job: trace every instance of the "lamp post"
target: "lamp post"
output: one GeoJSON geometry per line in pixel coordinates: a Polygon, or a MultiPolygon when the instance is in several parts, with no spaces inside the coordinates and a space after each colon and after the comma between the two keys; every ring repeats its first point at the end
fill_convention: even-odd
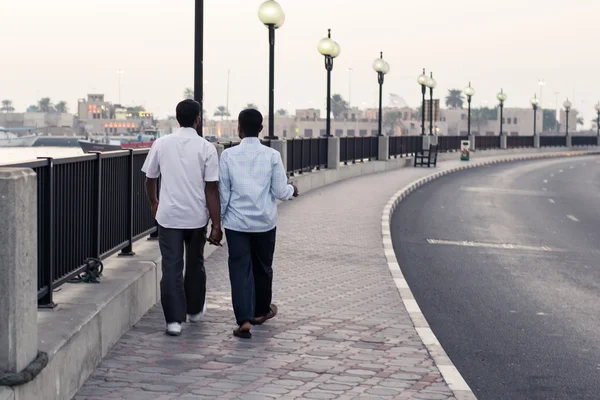
{"type": "Polygon", "coordinates": [[[333,61],[340,53],[340,46],[331,39],[331,29],[328,29],[328,35],[319,41],[317,46],[319,53],[325,57],[325,66],[327,73],[327,94],[326,136],[331,137],[331,73],[333,66],[333,61]]]}
{"type": "Polygon", "coordinates": [[[565,107],[566,119],[566,129],[565,132],[567,137],[569,134],[569,114],[572,104],[568,99],[563,103],[564,109],[565,107]]]}
{"type": "Polygon", "coordinates": [[[429,80],[429,79],[425,73],[425,69],[423,67],[423,72],[417,79],[418,84],[421,86],[422,98],[422,111],[421,109],[422,116],[422,127],[421,131],[422,131],[421,135],[424,136],[425,134],[425,101],[426,87],[429,80]]]}
{"type": "Polygon", "coordinates": [[[504,101],[506,100],[507,96],[504,94],[502,88],[501,90],[496,96],[499,102],[500,112],[500,136],[504,135],[503,134],[503,111],[504,101]]]}
{"type": "Polygon", "coordinates": [[[467,131],[469,138],[471,135],[471,103],[472,97],[475,93],[475,90],[471,87],[471,83],[469,81],[469,85],[468,87],[464,89],[464,93],[467,97],[468,109],[468,131],[467,131]]]}
{"type": "Polygon", "coordinates": [[[285,15],[279,3],[273,0],[267,0],[260,5],[258,13],[258,17],[263,24],[267,26],[269,34],[269,79],[269,120],[268,135],[267,139],[272,140],[276,140],[274,133],[275,124],[274,119],[274,84],[275,42],[275,29],[280,28],[283,24],[285,20],[285,15]]]}
{"type": "Polygon", "coordinates": [[[536,136],[536,132],[537,114],[537,110],[539,102],[536,95],[533,96],[535,97],[531,99],[531,103],[533,108],[534,113],[533,126],[533,136],[536,136]]]}
{"type": "Polygon", "coordinates": [[[203,90],[203,37],[204,33],[203,26],[203,22],[204,0],[195,0],[195,30],[194,53],[194,100],[200,104],[200,122],[197,128],[197,132],[199,136],[203,136],[203,90]]]}
{"type": "Polygon", "coordinates": [[[597,134],[600,138],[600,102],[598,102],[595,107],[595,109],[597,112],[597,118],[596,122],[597,126],[597,134]]]}
{"type": "Polygon", "coordinates": [[[379,89],[379,105],[378,122],[379,136],[383,136],[382,131],[382,89],[384,81],[384,75],[388,73],[390,69],[389,64],[383,60],[383,55],[382,51],[380,54],[380,58],[376,59],[373,64],[373,68],[377,73],[378,77],[379,89]]]}
{"type": "Polygon", "coordinates": [[[427,87],[429,87],[430,91],[430,102],[429,119],[430,125],[429,129],[430,133],[430,136],[433,136],[433,89],[437,86],[437,82],[436,81],[433,77],[432,72],[430,72],[430,77],[428,78],[427,87]]]}

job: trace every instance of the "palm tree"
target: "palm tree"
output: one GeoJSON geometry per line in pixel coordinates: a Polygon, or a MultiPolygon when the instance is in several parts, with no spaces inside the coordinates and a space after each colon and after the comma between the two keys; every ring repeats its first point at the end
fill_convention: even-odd
{"type": "Polygon", "coordinates": [[[67,113],[68,111],[68,107],[66,102],[64,101],[59,101],[55,106],[55,110],[59,113],[67,113]]]}
{"type": "Polygon", "coordinates": [[[220,116],[222,121],[225,116],[230,116],[230,114],[226,107],[224,106],[219,106],[213,115],[216,116],[220,116]]]}
{"type": "Polygon", "coordinates": [[[0,111],[3,111],[7,113],[11,113],[16,109],[11,105],[13,104],[12,100],[4,99],[6,100],[2,100],[2,106],[0,109],[0,111]]]}
{"type": "Polygon", "coordinates": [[[396,128],[399,124],[399,122],[401,119],[402,113],[398,111],[399,112],[389,112],[384,115],[383,126],[386,128],[387,132],[391,132],[391,135],[395,135],[396,128]]]}
{"type": "Polygon", "coordinates": [[[445,100],[445,103],[448,108],[454,109],[458,109],[462,108],[464,100],[461,89],[450,89],[448,93],[448,95],[445,100]]]}
{"type": "Polygon", "coordinates": [[[335,119],[340,118],[349,108],[348,102],[345,101],[340,94],[335,94],[332,96],[331,103],[331,110],[335,119]]]}
{"type": "Polygon", "coordinates": [[[258,110],[258,107],[253,103],[247,103],[245,108],[248,109],[253,109],[258,110]]]}
{"type": "Polygon", "coordinates": [[[37,105],[31,105],[27,108],[26,112],[31,113],[35,112],[39,112],[39,109],[37,105]]]}
{"type": "Polygon", "coordinates": [[[578,117],[577,120],[577,125],[579,125],[583,126],[584,124],[584,119],[582,117],[578,117]]]}
{"type": "Polygon", "coordinates": [[[194,91],[192,88],[188,87],[184,89],[183,95],[184,99],[194,99],[194,91]]]}
{"type": "Polygon", "coordinates": [[[44,112],[46,113],[54,111],[53,105],[50,98],[46,97],[41,99],[38,102],[38,106],[39,112],[44,112]]]}
{"type": "Polygon", "coordinates": [[[277,110],[276,114],[279,116],[286,116],[288,115],[288,111],[284,109],[281,109],[277,110]]]}

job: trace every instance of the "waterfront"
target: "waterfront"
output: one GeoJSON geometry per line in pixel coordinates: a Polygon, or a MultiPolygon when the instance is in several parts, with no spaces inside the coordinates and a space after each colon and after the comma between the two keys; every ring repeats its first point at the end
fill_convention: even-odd
{"type": "Polygon", "coordinates": [[[10,148],[0,148],[0,164],[8,164],[30,160],[34,160],[39,157],[52,157],[56,158],[82,155],[83,151],[78,147],[16,147],[10,148]]]}

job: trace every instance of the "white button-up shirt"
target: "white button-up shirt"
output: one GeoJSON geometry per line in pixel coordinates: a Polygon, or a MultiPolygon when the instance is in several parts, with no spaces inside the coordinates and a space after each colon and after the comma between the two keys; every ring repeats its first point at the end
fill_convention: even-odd
{"type": "Polygon", "coordinates": [[[161,180],[158,211],[156,217],[158,224],[166,228],[181,229],[194,229],[201,228],[207,225],[209,217],[206,203],[205,190],[205,182],[218,182],[218,156],[215,146],[197,134],[193,128],[180,128],[177,132],[158,139],[154,142],[143,165],[142,170],[148,178],[155,179],[161,176],[161,180]]]}
{"type": "Polygon", "coordinates": [[[220,189],[222,226],[227,229],[243,232],[267,232],[276,227],[277,211],[276,200],[290,200],[293,196],[294,188],[289,184],[279,152],[261,144],[259,138],[249,137],[243,139],[239,145],[224,151],[221,156],[220,165],[220,189]]]}

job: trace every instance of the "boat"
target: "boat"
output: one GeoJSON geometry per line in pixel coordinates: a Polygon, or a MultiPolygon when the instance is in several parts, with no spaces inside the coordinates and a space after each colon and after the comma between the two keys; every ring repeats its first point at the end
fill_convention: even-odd
{"type": "Polygon", "coordinates": [[[15,128],[7,129],[9,128],[0,127],[0,147],[31,147],[35,143],[38,138],[37,134],[33,134],[22,136],[16,135],[10,131],[24,131],[22,130],[30,131],[29,127],[28,129],[19,128],[15,128]]]}
{"type": "Polygon", "coordinates": [[[138,135],[137,140],[128,140],[112,139],[106,135],[88,140],[78,140],[79,145],[82,149],[84,153],[95,152],[105,152],[122,150],[127,149],[133,149],[150,148],[154,142],[160,135],[160,131],[151,131],[147,130],[142,134],[138,135]]]}

